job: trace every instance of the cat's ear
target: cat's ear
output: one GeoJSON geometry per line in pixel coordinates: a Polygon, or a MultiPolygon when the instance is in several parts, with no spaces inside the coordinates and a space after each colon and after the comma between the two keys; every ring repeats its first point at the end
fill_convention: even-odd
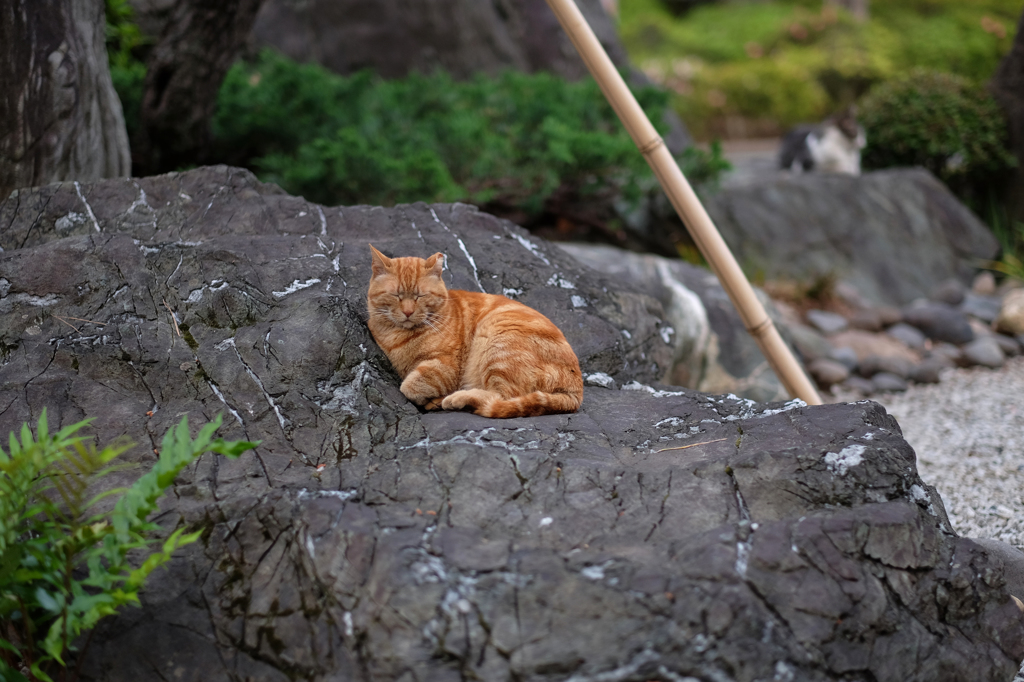
{"type": "Polygon", "coordinates": [[[426,266],[427,274],[434,276],[441,279],[445,260],[445,255],[439,252],[426,259],[426,266]]]}
{"type": "Polygon", "coordinates": [[[391,259],[387,257],[370,244],[369,246],[372,254],[372,277],[374,278],[390,272],[391,259]]]}

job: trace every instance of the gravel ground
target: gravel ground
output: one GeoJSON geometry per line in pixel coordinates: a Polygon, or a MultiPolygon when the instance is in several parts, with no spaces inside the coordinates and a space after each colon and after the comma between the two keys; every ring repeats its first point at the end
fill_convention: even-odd
{"type": "Polygon", "coordinates": [[[914,386],[904,393],[873,396],[898,420],[906,439],[916,450],[920,476],[939,490],[954,529],[962,536],[997,539],[1024,549],[1024,356],[1010,360],[1001,370],[965,369],[948,370],[939,384],[914,386]]]}

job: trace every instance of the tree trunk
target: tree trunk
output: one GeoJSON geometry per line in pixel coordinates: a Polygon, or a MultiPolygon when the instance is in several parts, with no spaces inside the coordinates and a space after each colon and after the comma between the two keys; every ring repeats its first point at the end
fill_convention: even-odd
{"type": "Polygon", "coordinates": [[[130,154],[121,105],[112,84],[105,46],[105,10],[103,0],[6,0],[0,13],[0,199],[6,198],[13,189],[66,180],[91,180],[127,175],[130,171],[130,154]]]}
{"type": "Polygon", "coordinates": [[[1018,161],[1018,166],[1009,184],[1007,198],[1007,208],[1012,219],[1024,222],[1024,14],[1022,14],[1012,49],[1002,62],[993,80],[991,87],[994,96],[1006,113],[1009,123],[1011,148],[1018,161]]]}
{"type": "Polygon", "coordinates": [[[148,60],[141,110],[141,130],[133,152],[133,168],[139,176],[160,173],[203,162],[210,139],[210,121],[215,110],[217,94],[226,73],[244,45],[263,0],[178,0],[148,60]]]}

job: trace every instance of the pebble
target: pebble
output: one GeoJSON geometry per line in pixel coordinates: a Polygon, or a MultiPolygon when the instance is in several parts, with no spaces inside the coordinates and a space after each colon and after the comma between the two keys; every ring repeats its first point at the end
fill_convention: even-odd
{"type": "Polygon", "coordinates": [[[843,388],[851,392],[864,396],[872,395],[875,391],[875,385],[871,380],[855,375],[851,375],[843,384],[843,388]]]}
{"type": "Polygon", "coordinates": [[[882,330],[884,326],[882,317],[876,309],[864,309],[854,312],[849,319],[849,327],[872,332],[877,332],[882,330]]]}
{"type": "Polygon", "coordinates": [[[974,334],[967,317],[962,313],[948,305],[940,303],[928,302],[920,305],[912,306],[903,311],[903,320],[921,331],[930,339],[957,344],[964,344],[973,340],[974,334]]]}
{"type": "Polygon", "coordinates": [[[839,346],[841,347],[832,348],[828,354],[828,358],[844,365],[849,371],[853,371],[857,366],[859,361],[856,351],[852,348],[848,346],[839,346]]]}
{"type": "Polygon", "coordinates": [[[927,358],[918,365],[914,367],[908,378],[917,383],[928,384],[932,384],[939,383],[942,371],[951,367],[954,364],[940,355],[935,357],[927,358]]]}
{"type": "Polygon", "coordinates": [[[1018,355],[1022,352],[1021,344],[1015,339],[1002,334],[995,334],[993,337],[999,345],[1004,354],[1008,357],[1014,357],[1018,355]]]}
{"type": "Polygon", "coordinates": [[[963,353],[965,358],[969,364],[982,366],[996,369],[1002,366],[1005,361],[1005,356],[998,343],[992,336],[988,336],[978,338],[963,347],[963,353]]]}
{"type": "Polygon", "coordinates": [[[845,330],[850,326],[845,317],[836,313],[820,310],[813,309],[807,311],[805,315],[808,322],[822,333],[828,335],[836,334],[845,330]]]}
{"type": "Polygon", "coordinates": [[[870,379],[876,392],[901,392],[908,390],[908,384],[903,378],[895,374],[888,372],[879,372],[870,379]]]}
{"type": "Polygon", "coordinates": [[[902,321],[902,311],[896,307],[888,306],[881,306],[875,309],[881,318],[883,327],[889,327],[902,321]]]}
{"type": "Polygon", "coordinates": [[[1024,335],[1024,289],[1015,289],[1005,294],[999,314],[994,323],[996,331],[1011,335],[1024,335]]]}
{"type": "Polygon", "coordinates": [[[982,271],[976,275],[972,284],[972,293],[983,296],[990,296],[996,293],[996,282],[993,273],[989,271],[982,271]]]}
{"type": "Polygon", "coordinates": [[[840,384],[850,376],[850,370],[840,362],[826,358],[818,358],[809,363],[808,370],[820,388],[826,389],[836,384],[840,384]]]}
{"type": "Polygon", "coordinates": [[[943,357],[950,361],[952,365],[963,365],[964,363],[962,350],[958,347],[948,343],[941,342],[933,345],[929,352],[929,357],[943,357]]]}
{"type": "Polygon", "coordinates": [[[964,300],[967,290],[963,283],[954,279],[950,279],[943,282],[934,289],[931,295],[932,300],[948,304],[954,306],[958,305],[964,300]]]}
{"type": "Polygon", "coordinates": [[[901,322],[888,328],[885,333],[904,343],[911,348],[919,350],[925,348],[927,337],[917,328],[905,323],[901,322]]]}
{"type": "Polygon", "coordinates": [[[870,355],[862,359],[858,366],[858,372],[863,376],[871,378],[880,373],[889,373],[904,379],[908,377],[914,369],[915,363],[905,357],[893,356],[870,355]]]}
{"type": "Polygon", "coordinates": [[[803,324],[791,324],[786,327],[793,344],[803,358],[808,361],[827,356],[832,348],[829,341],[811,327],[803,324]]]}
{"type": "Polygon", "coordinates": [[[861,330],[847,330],[828,339],[834,347],[848,347],[854,350],[858,358],[863,358],[872,355],[888,356],[893,355],[899,355],[915,362],[919,359],[919,355],[901,342],[885,334],[877,334],[861,330]]]}
{"type": "Polygon", "coordinates": [[[972,292],[968,292],[963,302],[958,306],[958,310],[965,314],[979,319],[986,323],[992,323],[998,316],[1002,302],[1000,298],[996,296],[981,296],[972,292]]]}

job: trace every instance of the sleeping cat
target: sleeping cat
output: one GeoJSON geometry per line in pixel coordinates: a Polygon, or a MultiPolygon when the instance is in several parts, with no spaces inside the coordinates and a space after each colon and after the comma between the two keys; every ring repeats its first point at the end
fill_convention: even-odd
{"type": "Polygon", "coordinates": [[[582,400],[583,383],[578,360],[561,331],[541,313],[503,296],[447,289],[442,279],[444,255],[439,252],[426,259],[415,257],[387,258],[372,246],[372,273],[368,292],[369,330],[403,380],[399,389],[408,399],[426,409],[469,410],[485,417],[506,418],[570,412],[577,410],[582,400]]]}
{"type": "Polygon", "coordinates": [[[863,127],[858,124],[855,117],[855,109],[851,108],[817,126],[799,126],[787,133],[782,142],[779,157],[780,168],[797,172],[814,170],[818,171],[859,175],[861,171],[861,150],[867,145],[863,127]]]}

